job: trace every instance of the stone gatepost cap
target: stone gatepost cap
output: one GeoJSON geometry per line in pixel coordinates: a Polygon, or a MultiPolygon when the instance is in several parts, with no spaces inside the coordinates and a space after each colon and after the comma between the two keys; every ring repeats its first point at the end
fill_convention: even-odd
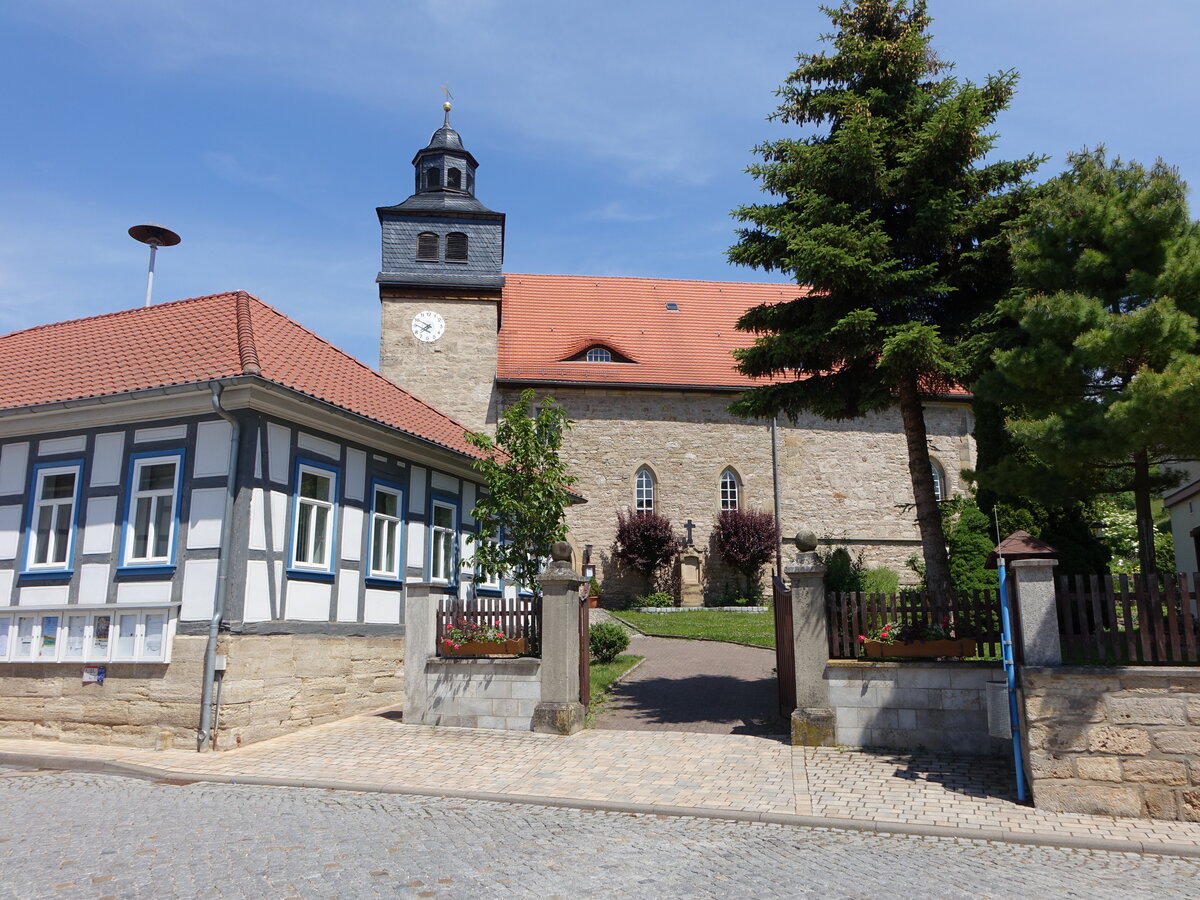
{"type": "Polygon", "coordinates": [[[571,558],[572,552],[569,543],[565,541],[558,541],[553,544],[551,550],[551,557],[554,562],[569,562],[571,558]]]}
{"type": "Polygon", "coordinates": [[[801,530],[794,536],[794,542],[800,552],[810,552],[815,550],[818,545],[818,540],[816,534],[810,530],[801,530]]]}

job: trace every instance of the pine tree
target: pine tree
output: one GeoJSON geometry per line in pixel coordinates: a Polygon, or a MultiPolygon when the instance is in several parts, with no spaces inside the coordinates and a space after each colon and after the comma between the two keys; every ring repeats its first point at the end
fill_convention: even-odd
{"type": "Polygon", "coordinates": [[[733,407],[738,414],[761,417],[809,412],[838,421],[897,406],[901,414],[929,589],[943,596],[950,586],[945,540],[933,484],[922,400],[967,380],[979,355],[981,326],[1009,285],[1010,267],[1004,233],[1021,208],[1023,180],[1041,160],[982,162],[996,140],[987,130],[1012,97],[1016,76],[1012,71],[990,77],[980,86],[954,79],[932,49],[924,0],[861,0],[825,10],[834,24],[833,54],[804,55],[779,92],[783,102],[772,118],[815,130],[806,137],[775,140],[755,149],[764,160],[748,169],[779,202],[741,207],[733,215],[747,224],[728,256],[736,263],[787,273],[813,290],[808,297],[747,311],[737,326],[758,336],[754,345],[738,354],[740,371],[776,382],[747,391],[733,407]]]}
{"type": "Polygon", "coordinates": [[[1018,325],[1014,346],[995,353],[996,371],[981,379],[979,391],[1007,408],[1006,428],[1028,458],[1017,455],[980,474],[982,482],[1038,498],[1089,497],[1133,491],[1141,572],[1156,572],[1151,495],[1172,483],[1171,462],[1200,456],[1200,226],[1189,218],[1184,181],[1161,160],[1148,170],[1135,162],[1109,161],[1101,148],[1069,155],[1070,169],[1042,187],[1012,248],[1018,286],[1003,308],[1018,325]]]}

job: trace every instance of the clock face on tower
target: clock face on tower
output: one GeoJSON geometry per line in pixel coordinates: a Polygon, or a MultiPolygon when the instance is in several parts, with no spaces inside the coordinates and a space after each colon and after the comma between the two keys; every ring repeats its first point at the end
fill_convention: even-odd
{"type": "Polygon", "coordinates": [[[442,336],[445,330],[445,322],[441,315],[433,311],[424,311],[415,315],[412,321],[412,330],[415,337],[419,340],[425,342],[434,342],[442,336]]]}

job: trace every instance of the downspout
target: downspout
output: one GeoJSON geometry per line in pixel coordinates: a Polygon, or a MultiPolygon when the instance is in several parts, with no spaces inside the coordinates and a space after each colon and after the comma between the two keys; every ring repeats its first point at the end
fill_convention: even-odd
{"type": "Polygon", "coordinates": [[[783,570],[782,563],[780,506],[779,461],[777,430],[777,417],[773,417],[771,421],[771,440],[774,516],[777,533],[775,560],[776,576],[782,578],[783,570]]]}
{"type": "Polygon", "coordinates": [[[232,432],[231,437],[225,508],[220,546],[214,610],[210,622],[205,653],[199,729],[197,739],[197,752],[202,751],[209,736],[211,724],[213,685],[215,677],[217,641],[226,603],[229,563],[231,551],[235,500],[238,487],[238,468],[240,449],[241,428],[238,420],[220,405],[221,386],[213,381],[211,387],[213,411],[231,425],[232,432]]]}

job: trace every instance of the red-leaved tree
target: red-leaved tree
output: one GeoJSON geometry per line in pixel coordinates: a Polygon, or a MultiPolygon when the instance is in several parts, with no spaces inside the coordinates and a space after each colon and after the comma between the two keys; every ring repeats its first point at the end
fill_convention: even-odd
{"type": "Polygon", "coordinates": [[[741,573],[746,579],[748,596],[756,596],[761,592],[760,577],[762,566],[772,559],[779,541],[779,533],[775,519],[770,513],[754,510],[735,509],[722,511],[717,519],[712,538],[715,549],[728,565],[741,573]]]}
{"type": "Polygon", "coordinates": [[[616,514],[618,522],[616,536],[612,549],[613,556],[623,564],[641,574],[646,582],[646,591],[653,590],[654,575],[673,557],[677,543],[670,520],[659,513],[627,509],[616,514]]]}

